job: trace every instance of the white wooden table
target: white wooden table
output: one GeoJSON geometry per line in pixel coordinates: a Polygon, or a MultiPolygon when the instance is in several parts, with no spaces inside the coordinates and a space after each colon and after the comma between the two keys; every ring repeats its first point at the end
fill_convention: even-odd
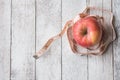
{"type": "MultiPolygon", "coordinates": [[[[120,0],[0,0],[0,80],[120,80],[120,48],[119,50],[120,44],[120,37],[119,39],[120,33],[120,0]],[[114,13],[114,23],[118,38],[117,39],[114,43],[112,43],[105,54],[101,56],[82,56],[74,54],[73,53],[70,48],[68,42],[66,35],[63,36],[63,38],[55,41],[47,52],[41,57],[37,60],[36,60],[32,57],[35,52],[39,50],[48,39],[54,35],[60,32],[64,25],[66,21],[72,18],[77,14],[81,12],[87,5],[92,6],[94,6],[110,10],[114,13]]],[[[106,17],[108,16],[103,13],[98,13],[106,17]]]]}

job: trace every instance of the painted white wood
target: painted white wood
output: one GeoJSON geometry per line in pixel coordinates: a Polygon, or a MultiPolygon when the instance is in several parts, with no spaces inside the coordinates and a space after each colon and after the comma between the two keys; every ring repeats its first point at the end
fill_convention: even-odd
{"type": "MultiPolygon", "coordinates": [[[[49,38],[57,34],[61,31],[61,0],[36,0],[36,11],[37,9],[36,16],[36,48],[37,52],[41,47],[42,49],[42,47],[49,38]]],[[[39,58],[36,62],[36,80],[61,80],[61,40],[59,39],[52,43],[51,47],[50,47],[46,53],[39,58]]]]}
{"type": "MultiPolygon", "coordinates": [[[[87,80],[87,56],[81,56],[73,53],[68,42],[67,36],[66,33],[62,39],[62,80],[87,80]]],[[[62,0],[62,25],[63,27],[66,22],[67,21],[73,18],[78,14],[82,12],[86,7],[86,0],[62,0]]]]}
{"type": "MultiPolygon", "coordinates": [[[[103,75],[101,76],[103,76],[105,80],[114,80],[113,77],[113,73],[114,75],[113,69],[114,65],[112,64],[114,64],[113,59],[114,55],[113,57],[113,46],[111,43],[108,48],[108,49],[103,56],[103,60],[104,70],[105,68],[103,75]]],[[[103,0],[103,9],[108,9],[106,10],[112,11],[112,5],[111,7],[112,3],[112,0],[103,0]]],[[[103,17],[105,18],[107,23],[105,24],[109,25],[110,23],[110,18],[111,18],[109,14],[108,16],[106,12],[103,12],[103,17]]],[[[106,27],[110,29],[107,30],[110,30],[112,33],[112,31],[109,27],[109,26],[106,27]]],[[[111,36],[113,35],[111,34],[110,34],[111,36]]]]}
{"type": "MultiPolygon", "coordinates": [[[[119,16],[120,12],[119,8],[120,8],[119,4],[120,2],[119,0],[36,0],[36,6],[35,4],[35,0],[12,0],[12,21],[11,20],[11,0],[0,0],[0,80],[10,80],[10,76],[12,80],[65,80],[119,80],[120,78],[120,56],[119,43],[120,45],[119,36],[119,31],[120,21],[119,16]],[[111,44],[106,53],[105,54],[101,56],[81,56],[73,53],[70,48],[66,34],[64,36],[62,39],[62,46],[61,43],[61,39],[57,40],[53,43],[48,51],[36,61],[36,66],[35,63],[35,59],[32,57],[35,52],[35,34],[36,36],[36,51],[38,51],[44,44],[49,38],[60,32],[64,25],[66,21],[70,20],[70,19],[75,17],[79,12],[82,12],[86,5],[86,3],[92,5],[90,6],[94,6],[106,9],[113,10],[115,18],[115,27],[117,34],[117,40],[114,42],[113,47],[111,44]],[[35,22],[35,5],[36,7],[36,25],[35,22]],[[36,33],[35,30],[35,24],[36,26],[36,33]],[[11,49],[11,56],[10,53],[10,47],[11,49]],[[11,57],[11,63],[10,60],[10,55],[11,57]],[[12,22],[12,26],[11,27],[11,22],[12,22]],[[11,32],[11,28],[12,30],[12,35],[11,32]],[[12,43],[11,45],[11,41],[12,39],[12,43]],[[10,73],[10,69],[11,67],[11,71],[10,73]]],[[[96,13],[102,15],[108,19],[106,20],[109,20],[109,16],[104,13],[96,12],[90,12],[92,13],[96,13]]]]}
{"type": "Polygon", "coordinates": [[[9,80],[10,78],[10,26],[11,12],[11,8],[10,4],[11,6],[11,1],[9,0],[0,0],[0,80],[9,80]]]}
{"type": "Polygon", "coordinates": [[[12,45],[11,62],[11,80],[35,80],[35,61],[33,57],[32,57],[35,52],[35,1],[33,0],[12,0],[12,45]]]}
{"type": "MultiPolygon", "coordinates": [[[[103,55],[99,56],[89,56],[88,59],[88,65],[89,69],[88,74],[89,76],[89,80],[113,80],[113,72],[112,57],[112,45],[110,45],[110,46],[107,51],[107,53],[106,51],[103,55]]],[[[90,6],[93,6],[106,9],[111,10],[111,0],[93,0],[95,1],[91,0],[90,1],[90,6]]],[[[107,21],[107,22],[110,21],[110,18],[107,13],[107,16],[106,13],[98,12],[100,11],[94,11],[96,12],[91,12],[91,14],[96,13],[94,14],[103,15],[107,21]]]]}
{"type": "Polygon", "coordinates": [[[114,80],[120,80],[120,15],[119,17],[120,13],[120,0],[113,0],[113,5],[112,9],[114,14],[114,23],[117,35],[117,38],[113,45],[114,59],[114,80]]]}

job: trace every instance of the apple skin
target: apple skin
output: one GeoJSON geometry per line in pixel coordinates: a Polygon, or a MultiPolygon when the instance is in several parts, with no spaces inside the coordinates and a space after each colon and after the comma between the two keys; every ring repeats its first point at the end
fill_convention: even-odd
{"type": "Polygon", "coordinates": [[[73,24],[72,31],[73,37],[77,44],[81,45],[82,46],[88,48],[86,47],[91,47],[95,45],[100,42],[102,35],[101,25],[99,24],[96,17],[92,16],[87,16],[87,17],[79,19],[74,25],[73,24]]]}

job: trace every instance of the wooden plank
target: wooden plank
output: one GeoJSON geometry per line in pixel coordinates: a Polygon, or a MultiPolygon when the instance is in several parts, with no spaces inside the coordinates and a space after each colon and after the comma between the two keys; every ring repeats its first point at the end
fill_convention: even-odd
{"type": "MultiPolygon", "coordinates": [[[[110,46],[107,51],[107,52],[104,53],[104,55],[98,56],[89,56],[88,63],[89,71],[88,75],[89,73],[89,80],[113,80],[113,72],[112,57],[112,45],[110,45],[110,46]]],[[[106,9],[111,10],[111,0],[94,0],[96,1],[90,0],[90,5],[93,6],[106,9]]],[[[103,15],[107,21],[107,22],[111,20],[110,19],[107,13],[107,16],[105,12],[102,13],[102,12],[95,11],[97,12],[91,12],[91,14],[94,13],[99,15],[103,15]]]]}
{"type": "Polygon", "coordinates": [[[35,61],[33,57],[32,57],[35,52],[35,0],[12,0],[12,45],[11,62],[11,80],[35,80],[35,61]]]}
{"type": "MultiPolygon", "coordinates": [[[[61,0],[36,0],[36,8],[37,12],[36,19],[36,48],[37,52],[41,47],[42,49],[42,47],[49,38],[57,34],[61,31],[61,0]]],[[[52,43],[52,44],[48,51],[43,55],[36,61],[36,80],[61,80],[61,40],[59,39],[52,43]]]]}
{"type": "MultiPolygon", "coordinates": [[[[87,80],[87,57],[85,56],[81,56],[73,53],[68,42],[67,35],[64,35],[63,39],[62,37],[62,80],[87,80]]],[[[86,0],[62,0],[62,25],[63,27],[66,22],[67,21],[73,18],[78,14],[82,12],[86,7],[86,0]]]]}
{"type": "MultiPolygon", "coordinates": [[[[103,76],[105,80],[114,80],[113,77],[113,73],[114,75],[113,70],[113,56],[114,58],[113,53],[113,46],[111,43],[108,48],[108,49],[103,56],[103,60],[104,64],[103,63],[104,67],[105,71],[104,69],[104,74],[103,75],[105,76],[103,76]]],[[[106,9],[110,11],[112,10],[111,3],[112,5],[112,1],[110,0],[103,0],[103,9],[106,9]],[[107,3],[107,4],[106,5],[106,3],[107,3]]],[[[107,23],[105,24],[109,25],[110,23],[110,19],[111,19],[110,15],[105,12],[103,12],[103,16],[106,20],[107,23]]],[[[111,29],[107,29],[110,30],[112,33],[112,30],[111,29]]],[[[107,26],[108,28],[110,27],[108,26],[107,26]]],[[[111,33],[111,35],[112,35],[112,34],[111,33]]],[[[112,37],[111,36],[111,38],[112,38],[112,37]]]]}
{"type": "Polygon", "coordinates": [[[119,19],[120,12],[120,8],[119,10],[120,6],[120,0],[113,0],[113,7],[112,8],[114,15],[115,19],[114,17],[114,23],[117,35],[117,39],[114,43],[113,45],[114,59],[114,80],[120,80],[120,48],[119,50],[120,46],[120,31],[119,33],[120,29],[120,17],[119,19]]]}
{"type": "Polygon", "coordinates": [[[11,8],[10,4],[11,6],[11,1],[9,0],[0,0],[0,80],[9,80],[10,78],[10,26],[11,12],[11,8]]]}

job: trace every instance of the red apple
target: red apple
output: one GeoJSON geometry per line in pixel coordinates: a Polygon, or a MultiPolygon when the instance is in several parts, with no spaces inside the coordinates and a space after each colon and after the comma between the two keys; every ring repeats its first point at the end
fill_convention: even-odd
{"type": "Polygon", "coordinates": [[[89,17],[82,18],[75,23],[72,28],[73,37],[74,39],[77,43],[78,44],[84,47],[90,47],[96,45],[98,42],[99,44],[100,39],[101,41],[102,32],[101,28],[99,27],[101,27],[97,20],[97,18],[93,16],[87,16],[89,17]]]}

